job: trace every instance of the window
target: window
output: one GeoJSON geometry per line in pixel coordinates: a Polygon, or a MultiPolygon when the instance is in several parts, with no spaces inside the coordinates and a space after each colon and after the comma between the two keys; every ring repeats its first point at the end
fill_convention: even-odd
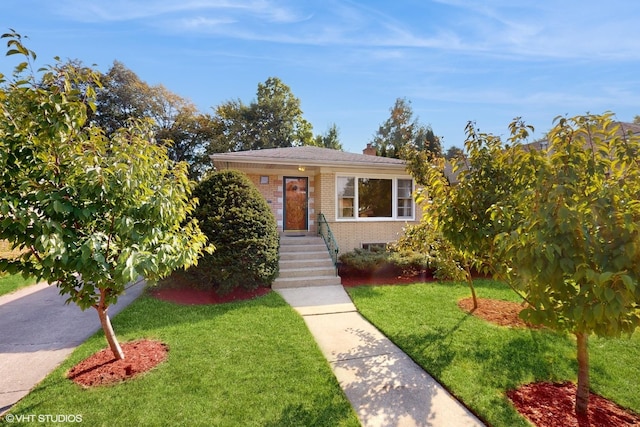
{"type": "Polygon", "coordinates": [[[374,251],[385,251],[387,247],[387,243],[362,243],[361,245],[363,250],[374,251]]]}
{"type": "Polygon", "coordinates": [[[412,184],[412,180],[408,179],[398,179],[397,209],[397,217],[402,218],[411,218],[413,215],[412,184]]]}
{"type": "Polygon", "coordinates": [[[379,177],[338,176],[336,180],[337,208],[337,218],[357,220],[362,219],[413,219],[414,213],[412,194],[413,190],[413,181],[409,179],[399,179],[379,177]]]}
{"type": "Polygon", "coordinates": [[[362,178],[358,178],[358,217],[361,218],[373,217],[378,218],[388,218],[392,217],[392,204],[393,200],[392,193],[392,179],[362,178]]]}
{"type": "Polygon", "coordinates": [[[338,218],[354,218],[354,210],[355,206],[354,202],[355,198],[355,194],[354,177],[338,177],[337,181],[338,213],[338,218]]]}

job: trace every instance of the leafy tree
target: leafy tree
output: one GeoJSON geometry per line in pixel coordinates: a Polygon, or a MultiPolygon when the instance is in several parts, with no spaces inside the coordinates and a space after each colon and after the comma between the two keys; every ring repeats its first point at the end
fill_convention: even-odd
{"type": "MultiPolygon", "coordinates": [[[[464,277],[470,288],[475,309],[478,305],[477,297],[473,284],[472,271],[492,272],[493,262],[492,257],[495,251],[493,240],[497,235],[508,229],[509,224],[494,221],[489,210],[495,203],[503,202],[516,194],[517,188],[513,181],[514,165],[510,160],[513,155],[512,151],[504,149],[499,137],[477,132],[473,123],[469,123],[466,128],[467,138],[465,145],[468,155],[453,160],[453,171],[457,176],[457,183],[451,186],[446,173],[447,162],[443,157],[429,158],[423,153],[414,150],[407,152],[408,169],[419,184],[425,186],[416,199],[425,206],[421,224],[408,235],[404,244],[418,250],[427,245],[433,253],[434,262],[443,265],[443,272],[449,272],[448,278],[458,280],[464,277]]],[[[512,131],[521,139],[525,139],[532,128],[517,119],[511,126],[512,131]]]]}
{"type": "Polygon", "coordinates": [[[258,84],[257,95],[257,100],[247,105],[240,100],[234,100],[226,102],[216,107],[214,118],[214,137],[209,152],[254,150],[256,149],[312,145],[313,140],[312,125],[303,117],[299,99],[294,96],[289,87],[276,77],[270,77],[263,83],[258,84]]]}
{"type": "Polygon", "coordinates": [[[640,115],[636,115],[635,117],[634,115],[633,123],[636,124],[640,124],[640,115]]]}
{"type": "Polygon", "coordinates": [[[439,139],[434,134],[430,126],[425,127],[418,123],[418,119],[413,117],[413,111],[409,101],[404,98],[398,98],[393,106],[390,110],[390,117],[379,128],[372,141],[372,145],[377,151],[377,155],[387,157],[400,158],[404,148],[410,148],[421,152],[425,152],[437,156],[441,155],[442,150],[439,139]]]}
{"type": "Polygon", "coordinates": [[[115,61],[107,73],[102,76],[103,87],[97,91],[96,112],[92,118],[93,122],[104,129],[108,136],[125,126],[131,118],[142,119],[150,119],[153,124],[153,128],[155,140],[167,146],[169,157],[175,161],[186,161],[190,166],[190,178],[199,178],[207,168],[209,161],[204,155],[206,147],[213,134],[213,121],[210,115],[200,113],[192,102],[170,91],[162,85],[150,86],[120,62],[115,61]]]}
{"type": "Polygon", "coordinates": [[[125,358],[108,317],[108,309],[126,289],[127,285],[141,275],[152,283],[175,269],[195,263],[205,246],[206,239],[194,221],[186,221],[187,215],[194,210],[196,202],[189,197],[191,188],[185,163],[177,164],[169,159],[165,148],[152,143],[153,133],[147,121],[132,121],[128,127],[114,131],[108,138],[99,127],[87,125],[87,104],[92,106],[94,84],[99,84],[99,73],[87,68],[77,69],[71,65],[56,65],[45,68],[40,82],[26,72],[37,55],[22,45],[21,36],[13,32],[1,36],[8,39],[8,55],[22,54],[27,59],[16,67],[12,82],[0,75],[0,212],[0,237],[25,253],[19,259],[0,259],[0,269],[44,279],[58,286],[61,294],[84,310],[90,307],[96,309],[109,346],[117,359],[125,358]]]}
{"type": "Polygon", "coordinates": [[[208,154],[233,151],[251,148],[244,148],[246,145],[250,147],[254,139],[252,127],[255,125],[256,115],[250,105],[246,105],[239,99],[237,100],[231,100],[217,106],[213,115],[213,121],[212,138],[206,149],[208,154]]]}
{"type": "Polygon", "coordinates": [[[155,125],[155,140],[166,142],[169,157],[176,162],[185,161],[190,165],[189,172],[191,178],[200,178],[205,171],[209,169],[210,160],[204,155],[206,147],[213,135],[213,117],[209,114],[200,114],[193,103],[169,91],[162,85],[152,87],[152,108],[150,113],[155,125]]]}
{"type": "Polygon", "coordinates": [[[621,124],[614,122],[611,114],[559,118],[547,136],[549,144],[548,152],[522,150],[514,161],[521,170],[528,169],[534,178],[517,196],[503,205],[496,204],[491,211],[494,221],[512,223],[512,232],[501,234],[496,240],[500,262],[504,265],[503,276],[525,296],[529,306],[522,315],[529,321],[575,334],[577,342],[578,376],[576,414],[586,417],[589,395],[588,337],[592,334],[605,337],[616,337],[624,333],[632,333],[640,324],[640,165],[637,160],[640,150],[640,136],[625,132],[621,124]]]}
{"type": "Polygon", "coordinates": [[[318,135],[307,145],[311,145],[320,147],[333,149],[343,151],[342,145],[339,139],[339,130],[335,124],[334,124],[328,128],[324,135],[318,135]]]}
{"type": "Polygon", "coordinates": [[[445,154],[445,159],[452,160],[458,159],[463,157],[464,155],[464,151],[460,148],[455,146],[451,146],[453,147],[448,148],[445,154]]]}
{"type": "Polygon", "coordinates": [[[129,120],[133,118],[137,119],[150,118],[149,112],[151,93],[151,88],[132,71],[119,61],[115,61],[107,73],[101,76],[102,87],[97,91],[96,104],[96,110],[93,120],[108,136],[120,129],[126,127],[129,120]]]}
{"type": "Polygon", "coordinates": [[[640,324],[640,166],[638,162],[640,136],[625,132],[619,123],[613,122],[611,113],[598,116],[590,115],[559,119],[547,136],[548,150],[534,150],[522,145],[531,129],[519,120],[512,122],[508,147],[492,135],[478,134],[470,124],[467,129],[468,162],[457,186],[449,186],[433,172],[427,194],[433,202],[426,214],[458,250],[463,249],[494,274],[503,279],[522,296],[528,306],[521,314],[527,321],[575,334],[577,344],[578,376],[576,414],[586,417],[589,393],[588,336],[592,334],[607,337],[633,332],[640,324]]]}

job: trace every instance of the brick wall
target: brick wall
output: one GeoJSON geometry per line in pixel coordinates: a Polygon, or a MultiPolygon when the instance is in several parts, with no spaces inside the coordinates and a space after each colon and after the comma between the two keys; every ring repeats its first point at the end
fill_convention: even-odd
{"type": "MultiPolygon", "coordinates": [[[[266,200],[272,211],[276,219],[278,230],[283,231],[284,209],[283,175],[247,174],[266,200]],[[261,176],[268,176],[268,184],[261,184],[261,176]]],[[[315,193],[316,189],[314,176],[308,176],[308,217],[309,233],[317,233],[316,222],[315,193]]]]}
{"type": "Polygon", "coordinates": [[[331,229],[338,242],[340,253],[348,252],[356,248],[361,248],[363,243],[388,243],[396,241],[403,232],[403,228],[409,223],[403,221],[355,222],[329,222],[328,220],[331,229]]]}
{"type": "Polygon", "coordinates": [[[272,212],[276,218],[277,224],[279,229],[282,230],[282,223],[283,199],[282,188],[283,186],[282,177],[277,175],[270,175],[248,174],[248,176],[266,200],[272,212]],[[261,183],[261,176],[268,176],[268,183],[266,184],[261,183]]]}
{"type": "Polygon", "coordinates": [[[316,182],[320,182],[318,186],[321,190],[317,196],[318,202],[317,213],[323,213],[328,222],[335,221],[335,173],[323,173],[320,175],[316,176],[316,182]]]}

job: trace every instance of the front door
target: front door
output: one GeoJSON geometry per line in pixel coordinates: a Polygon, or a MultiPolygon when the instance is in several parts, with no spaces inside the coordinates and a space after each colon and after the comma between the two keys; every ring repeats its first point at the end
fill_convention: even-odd
{"type": "Polygon", "coordinates": [[[284,208],[283,231],[308,231],[308,196],[307,192],[308,184],[308,177],[284,177],[284,208]]]}

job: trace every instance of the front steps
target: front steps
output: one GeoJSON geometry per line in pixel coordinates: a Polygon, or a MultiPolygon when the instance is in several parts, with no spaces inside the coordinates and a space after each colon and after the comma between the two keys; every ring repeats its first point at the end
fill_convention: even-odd
{"type": "Polygon", "coordinates": [[[272,284],[273,289],[319,286],[330,286],[341,285],[340,277],[336,275],[335,267],[324,242],[321,237],[311,236],[294,237],[290,236],[280,236],[280,247],[279,276],[272,284]]]}

